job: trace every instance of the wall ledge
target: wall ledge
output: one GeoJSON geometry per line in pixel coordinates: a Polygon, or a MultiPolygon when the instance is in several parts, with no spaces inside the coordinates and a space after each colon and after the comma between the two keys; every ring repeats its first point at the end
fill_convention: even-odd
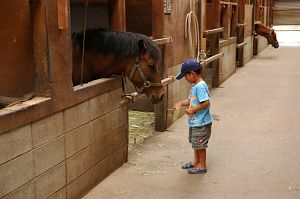
{"type": "Polygon", "coordinates": [[[232,37],[227,40],[220,40],[219,43],[219,47],[222,48],[223,47],[237,42],[237,38],[236,37],[232,37]]]}

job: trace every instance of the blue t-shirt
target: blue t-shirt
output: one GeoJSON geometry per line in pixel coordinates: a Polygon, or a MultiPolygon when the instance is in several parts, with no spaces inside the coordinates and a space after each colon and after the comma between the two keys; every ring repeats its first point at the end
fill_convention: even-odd
{"type": "MultiPolygon", "coordinates": [[[[209,95],[209,91],[206,83],[204,82],[206,81],[201,81],[195,85],[192,85],[192,86],[189,97],[190,103],[190,105],[189,106],[193,108],[194,107],[198,106],[200,103],[210,99],[209,95]]],[[[196,112],[195,114],[189,115],[188,120],[188,124],[190,127],[194,127],[197,126],[197,127],[206,125],[207,124],[212,123],[212,119],[211,115],[209,111],[210,107],[210,105],[207,105],[209,106],[196,112]]]]}

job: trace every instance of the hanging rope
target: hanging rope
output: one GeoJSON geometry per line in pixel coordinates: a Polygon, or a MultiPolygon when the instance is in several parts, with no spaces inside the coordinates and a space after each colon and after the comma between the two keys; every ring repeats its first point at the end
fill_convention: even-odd
{"type": "Polygon", "coordinates": [[[196,59],[199,60],[200,56],[200,44],[199,25],[196,13],[193,11],[191,10],[194,10],[194,1],[192,0],[190,0],[190,9],[191,11],[186,15],[185,24],[185,38],[188,38],[189,40],[189,51],[191,56],[194,57],[195,57],[195,48],[194,48],[196,45],[197,51],[196,59]],[[194,38],[193,39],[193,34],[196,37],[194,38]],[[193,46],[193,42],[194,40],[195,44],[193,46]],[[193,29],[192,31],[192,27],[193,25],[193,29]]]}
{"type": "Polygon", "coordinates": [[[81,66],[80,82],[81,87],[82,86],[83,80],[83,69],[84,65],[85,51],[85,41],[86,35],[87,19],[87,12],[88,4],[88,0],[85,0],[84,3],[84,22],[83,35],[82,50],[81,66]]]}

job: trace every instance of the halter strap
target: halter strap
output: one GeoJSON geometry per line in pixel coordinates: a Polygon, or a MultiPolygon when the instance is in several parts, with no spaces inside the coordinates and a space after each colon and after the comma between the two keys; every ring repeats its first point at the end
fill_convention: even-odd
{"type": "Polygon", "coordinates": [[[154,83],[147,80],[146,76],[145,76],[143,71],[140,67],[140,58],[138,57],[136,57],[130,73],[128,78],[131,82],[136,71],[138,71],[140,75],[144,82],[144,83],[141,87],[137,87],[134,83],[134,85],[138,93],[141,94],[145,88],[152,87],[163,87],[163,85],[160,81],[160,83],[154,83]]]}

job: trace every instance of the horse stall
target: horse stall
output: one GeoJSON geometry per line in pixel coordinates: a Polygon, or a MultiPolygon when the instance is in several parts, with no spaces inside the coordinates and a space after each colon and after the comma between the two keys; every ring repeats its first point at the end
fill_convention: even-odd
{"type": "Polygon", "coordinates": [[[1,100],[0,119],[0,198],[80,198],[94,186],[127,161],[127,150],[128,114],[123,85],[122,77],[104,78],[91,81],[73,87],[72,76],[72,44],[71,39],[72,31],[82,30],[85,24],[83,19],[87,16],[86,27],[107,27],[117,30],[125,30],[124,12],[125,1],[101,0],[91,0],[88,4],[86,13],[84,2],[79,0],[62,0],[58,1],[42,0],[13,0],[0,2],[0,15],[4,20],[0,21],[0,38],[1,42],[0,53],[1,67],[0,80],[1,84],[0,91],[1,100]]]}
{"type": "Polygon", "coordinates": [[[244,20],[245,24],[244,33],[244,39],[245,43],[244,50],[243,63],[245,64],[251,60],[253,56],[258,54],[266,48],[270,43],[275,48],[277,48],[278,43],[276,39],[276,34],[275,36],[270,36],[273,30],[273,29],[269,28],[272,26],[272,10],[273,8],[271,0],[245,0],[245,11],[244,20]],[[258,29],[259,26],[263,27],[262,29],[258,29]]]}
{"type": "MultiPolygon", "coordinates": [[[[162,53],[162,62],[159,68],[161,76],[161,78],[176,76],[180,71],[181,63],[185,60],[191,58],[197,58],[202,62],[204,77],[210,88],[219,86],[219,60],[224,53],[219,51],[219,34],[220,30],[219,21],[215,24],[205,22],[210,18],[205,15],[206,11],[206,5],[209,6],[210,2],[193,0],[187,1],[169,1],[171,0],[157,1],[153,0],[143,1],[128,0],[126,3],[126,9],[127,31],[139,32],[153,37],[154,41],[159,45],[162,53]],[[151,21],[145,16],[153,16],[151,21]],[[206,24],[209,24],[207,29],[206,24]]],[[[173,108],[175,103],[179,101],[187,98],[191,86],[184,80],[180,80],[166,86],[166,97],[162,102],[154,106],[150,103],[145,98],[141,97],[134,103],[128,106],[133,110],[154,112],[155,118],[155,131],[162,131],[172,124],[177,118],[184,114],[184,109],[178,111],[173,108]]],[[[135,90],[132,86],[127,86],[128,90],[132,92],[135,90]]]]}
{"type": "MultiPolygon", "coordinates": [[[[184,37],[184,27],[186,15],[190,10],[190,1],[184,1],[152,0],[139,1],[133,0],[126,0],[126,31],[137,32],[153,37],[153,41],[159,46],[162,53],[162,59],[158,68],[161,79],[174,76],[180,71],[181,63],[186,59],[191,57],[188,50],[188,41],[184,37]]],[[[154,124],[153,131],[163,131],[173,123],[174,109],[173,110],[174,103],[187,97],[188,96],[189,86],[185,81],[176,81],[173,83],[165,86],[165,97],[160,103],[155,105],[151,104],[147,98],[141,95],[135,102],[128,105],[130,109],[135,111],[144,112],[144,115],[152,115],[150,123],[154,124]]],[[[135,91],[134,87],[128,83],[127,88],[128,93],[135,91]]],[[[172,78],[168,79],[172,82],[172,78]]]]}
{"type": "Polygon", "coordinates": [[[211,1],[206,1],[205,6],[202,13],[206,17],[202,26],[203,30],[203,36],[202,40],[204,40],[206,45],[201,46],[204,51],[205,51],[208,58],[213,57],[219,58],[207,65],[206,70],[211,69],[212,75],[212,87],[217,87],[227,79],[235,72],[236,68],[236,35],[236,27],[237,19],[236,2],[226,1],[215,0],[211,1]]]}
{"type": "MultiPolygon", "coordinates": [[[[128,0],[126,3],[126,30],[129,31],[142,33],[148,36],[152,36],[154,41],[159,45],[162,53],[162,62],[159,68],[161,79],[171,76],[175,76],[180,71],[180,65],[185,59],[192,58],[198,58],[204,67],[203,71],[205,80],[210,88],[217,87],[236,72],[236,66],[242,66],[253,57],[253,29],[252,17],[253,5],[249,5],[250,1],[242,0],[238,1],[234,0],[226,1],[214,0],[166,1],[155,1],[151,0],[145,1],[128,0]]],[[[132,110],[151,113],[154,118],[151,123],[155,125],[154,129],[157,131],[162,131],[172,124],[177,117],[184,114],[183,109],[179,113],[173,109],[175,103],[187,97],[189,89],[189,85],[184,81],[176,81],[166,87],[166,97],[162,102],[157,105],[151,104],[147,98],[142,96],[128,107],[132,110]]],[[[127,82],[127,93],[135,92],[135,88],[127,82]]],[[[134,119],[138,118],[140,116],[135,116],[134,119]]],[[[137,128],[140,126],[133,124],[137,128]]]]}
{"type": "MultiPolygon", "coordinates": [[[[258,0],[254,2],[254,26],[256,25],[257,24],[262,24],[266,26],[267,24],[267,18],[268,8],[266,4],[268,2],[265,0],[258,0]]],[[[256,55],[258,54],[265,49],[268,45],[268,41],[266,38],[266,37],[259,35],[254,35],[253,48],[253,54],[256,55]]],[[[253,30],[257,32],[255,28],[255,26],[253,30]]]]}
{"type": "MultiPolygon", "coordinates": [[[[0,156],[0,180],[0,198],[81,198],[84,194],[127,161],[128,149],[128,107],[137,110],[143,109],[153,113],[155,130],[163,131],[179,117],[185,113],[184,109],[174,110],[174,103],[187,98],[191,86],[184,80],[174,82],[174,76],[179,73],[183,61],[190,58],[198,58],[204,67],[203,75],[210,88],[217,87],[235,71],[235,58],[237,46],[243,44],[237,38],[237,28],[235,24],[242,24],[237,13],[239,1],[201,0],[145,0],[141,1],[135,0],[12,0],[0,2],[0,15],[4,20],[0,21],[0,69],[0,156]],[[161,52],[161,62],[158,62],[159,54],[158,47],[161,52]],[[121,32],[126,30],[137,33],[121,32]],[[102,30],[108,27],[111,31],[102,30]],[[107,35],[109,42],[104,39],[107,35]]],[[[252,11],[255,6],[249,1],[245,2],[244,37],[243,61],[245,64],[252,53],[253,29],[252,11]]]]}

